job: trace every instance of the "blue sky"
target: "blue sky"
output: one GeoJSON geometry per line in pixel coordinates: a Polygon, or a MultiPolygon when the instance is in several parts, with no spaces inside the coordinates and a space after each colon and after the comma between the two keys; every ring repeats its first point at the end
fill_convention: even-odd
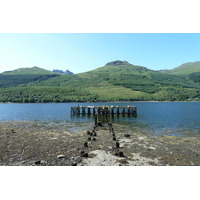
{"type": "Polygon", "coordinates": [[[100,67],[113,60],[125,60],[132,64],[144,66],[153,70],[166,69],[172,69],[186,62],[200,61],[200,34],[196,33],[115,33],[36,33],[9,33],[0,33],[0,72],[16,69],[22,67],[30,67],[37,66],[48,70],[59,69],[64,70],[68,69],[75,73],[85,72],[100,67]]]}

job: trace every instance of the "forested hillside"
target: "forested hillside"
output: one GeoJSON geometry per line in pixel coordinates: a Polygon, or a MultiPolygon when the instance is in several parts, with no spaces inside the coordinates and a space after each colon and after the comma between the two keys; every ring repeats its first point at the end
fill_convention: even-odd
{"type": "Polygon", "coordinates": [[[142,66],[133,65],[125,61],[114,61],[108,63],[104,66],[88,72],[84,73],[70,75],[66,75],[55,73],[39,68],[28,68],[20,69],[5,73],[0,74],[0,102],[63,102],[80,101],[84,102],[89,101],[183,101],[200,100],[200,71],[197,66],[191,69],[189,64],[183,67],[183,71],[181,74],[181,66],[177,69],[165,71],[154,71],[142,66]]]}

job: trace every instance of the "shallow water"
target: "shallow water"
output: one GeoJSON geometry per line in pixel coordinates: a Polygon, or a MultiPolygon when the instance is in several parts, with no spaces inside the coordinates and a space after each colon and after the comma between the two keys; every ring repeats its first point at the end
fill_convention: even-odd
{"type": "Polygon", "coordinates": [[[70,110],[72,106],[83,105],[114,105],[125,106],[129,104],[137,106],[137,117],[116,117],[112,120],[114,124],[115,123],[119,123],[126,124],[128,128],[145,134],[149,134],[154,136],[161,135],[173,135],[186,137],[189,136],[200,136],[200,102],[128,102],[124,103],[59,103],[37,104],[0,104],[0,121],[31,121],[43,123],[45,126],[52,125],[60,129],[64,129],[66,128],[71,131],[74,132],[82,130],[86,130],[87,128],[92,127],[94,123],[94,119],[92,115],[90,117],[84,116],[71,116],[70,110]]]}

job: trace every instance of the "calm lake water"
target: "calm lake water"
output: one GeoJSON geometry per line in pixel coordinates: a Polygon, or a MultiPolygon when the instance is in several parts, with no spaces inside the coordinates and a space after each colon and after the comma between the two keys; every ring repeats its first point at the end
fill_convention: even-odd
{"type": "Polygon", "coordinates": [[[140,131],[145,134],[150,134],[154,136],[159,135],[173,135],[186,137],[187,136],[200,136],[200,102],[129,102],[124,103],[59,103],[37,104],[0,104],[0,121],[36,121],[48,124],[48,123],[55,124],[67,124],[73,128],[73,126],[77,126],[80,129],[89,127],[92,127],[94,123],[93,117],[82,116],[76,117],[72,117],[70,113],[71,106],[84,105],[114,105],[125,106],[129,104],[137,106],[138,114],[136,118],[132,117],[120,117],[113,120],[114,123],[120,123],[125,124],[134,130],[140,131]]]}

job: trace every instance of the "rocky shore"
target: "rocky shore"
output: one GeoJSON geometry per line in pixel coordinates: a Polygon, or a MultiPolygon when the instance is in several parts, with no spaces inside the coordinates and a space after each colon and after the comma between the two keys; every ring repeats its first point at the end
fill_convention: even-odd
{"type": "Polygon", "coordinates": [[[93,127],[88,130],[73,132],[69,130],[65,130],[51,124],[45,126],[41,123],[31,122],[0,122],[0,165],[3,166],[200,166],[200,137],[186,137],[164,136],[159,136],[155,137],[143,134],[138,131],[139,130],[133,131],[124,125],[113,124],[113,133],[108,126],[98,127],[93,131],[93,127]]]}

